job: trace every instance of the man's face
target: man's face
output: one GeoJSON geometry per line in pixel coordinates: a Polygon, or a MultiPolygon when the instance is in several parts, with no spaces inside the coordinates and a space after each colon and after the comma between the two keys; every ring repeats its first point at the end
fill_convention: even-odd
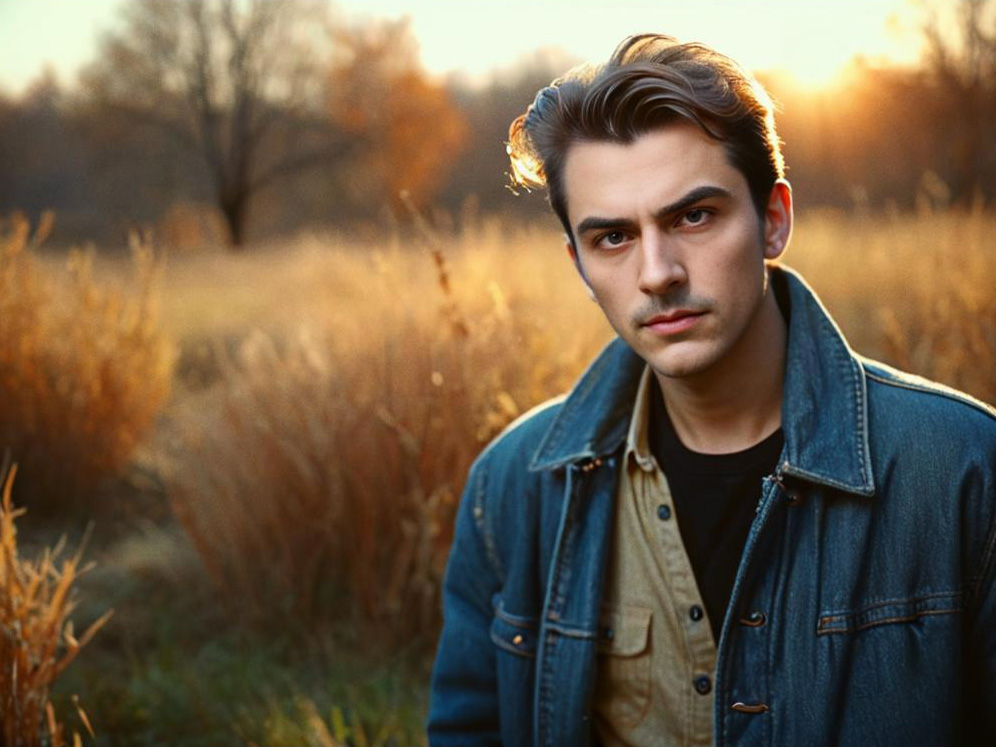
{"type": "Polygon", "coordinates": [[[738,357],[730,354],[751,338],[767,294],[764,260],[775,258],[785,249],[791,225],[791,197],[787,183],[777,184],[762,227],[743,175],[727,161],[722,145],[691,123],[677,123],[641,136],[632,143],[581,142],[571,146],[565,161],[563,179],[570,223],[576,240],[576,252],[567,244],[592,294],[616,332],[660,374],[669,377],[696,377],[738,357]]]}

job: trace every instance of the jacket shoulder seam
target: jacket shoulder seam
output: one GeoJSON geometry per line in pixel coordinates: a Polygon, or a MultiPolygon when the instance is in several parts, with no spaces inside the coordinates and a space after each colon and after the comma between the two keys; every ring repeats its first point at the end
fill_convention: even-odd
{"type": "Polygon", "coordinates": [[[890,376],[888,371],[880,373],[872,369],[866,361],[861,363],[868,378],[885,385],[936,396],[965,405],[987,416],[996,423],[996,409],[989,405],[965,393],[936,382],[929,381],[920,377],[910,378],[906,375],[902,378],[890,376]]]}

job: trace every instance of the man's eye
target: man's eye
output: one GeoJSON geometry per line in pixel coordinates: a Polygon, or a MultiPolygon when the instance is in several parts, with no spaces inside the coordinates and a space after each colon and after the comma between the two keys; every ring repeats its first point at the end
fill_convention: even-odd
{"type": "Polygon", "coordinates": [[[709,216],[709,212],[706,210],[697,208],[689,211],[684,214],[683,219],[684,222],[689,225],[698,225],[706,221],[709,216]]]}
{"type": "Polygon", "coordinates": [[[613,231],[602,236],[596,243],[600,245],[612,247],[618,246],[626,241],[626,235],[621,231],[613,231]]]}

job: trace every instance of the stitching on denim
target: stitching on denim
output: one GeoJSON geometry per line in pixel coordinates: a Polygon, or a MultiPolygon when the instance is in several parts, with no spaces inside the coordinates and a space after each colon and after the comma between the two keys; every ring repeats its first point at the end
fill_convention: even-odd
{"type": "Polygon", "coordinates": [[[539,716],[540,731],[546,735],[545,744],[552,746],[550,735],[551,712],[554,698],[551,692],[553,676],[550,652],[555,651],[557,644],[557,636],[547,631],[544,641],[544,658],[543,663],[544,667],[543,686],[541,703],[542,707],[539,716]]]}
{"type": "MultiPolygon", "coordinates": [[[[766,649],[767,667],[763,673],[763,691],[764,701],[770,705],[774,703],[778,695],[771,688],[772,673],[779,671],[775,662],[775,634],[762,636],[766,649]]],[[[785,512],[780,534],[784,536],[792,536],[793,532],[788,528],[804,519],[799,512],[785,512]]],[[[785,572],[780,572],[777,576],[773,593],[774,598],[784,597],[788,583],[785,572]]],[[[778,552],[777,558],[780,568],[784,569],[786,562],[786,545],[783,541],[777,544],[778,552]]],[[[767,719],[764,724],[766,744],[773,744],[772,732],[773,733],[772,719],[767,719]]],[[[775,501],[771,500],[766,517],[770,517],[774,509],[775,501]]],[[[815,501],[809,504],[814,512],[819,511],[815,501]]],[[[769,526],[770,518],[765,521],[764,527],[769,526]]],[[[760,544],[759,536],[756,544],[760,544]]],[[[788,557],[793,557],[790,552],[788,557]]]]}
{"type": "MultiPolygon", "coordinates": [[[[859,383],[854,368],[856,364],[835,345],[830,347],[835,358],[839,360],[851,384],[852,396],[855,406],[853,415],[855,419],[853,423],[855,434],[861,428],[860,413],[860,398],[859,383]]],[[[863,467],[859,442],[855,437],[850,445],[853,450],[852,454],[857,464],[863,467]]],[[[824,318],[824,325],[832,329],[832,325],[824,318]]],[[[862,476],[866,477],[862,472],[862,476]]]]}
{"type": "Polygon", "coordinates": [[[830,633],[853,632],[883,624],[912,621],[924,616],[960,612],[963,608],[960,592],[949,592],[892,600],[884,600],[853,611],[829,613],[819,616],[816,634],[821,635],[830,633]],[[937,599],[952,606],[932,610],[931,603],[936,603],[937,599]],[[879,610],[885,610],[885,617],[877,618],[873,615],[879,610]],[[907,609],[888,612],[887,607],[902,607],[907,609]]]}
{"type": "Polygon", "coordinates": [[[585,629],[568,626],[551,621],[547,623],[547,629],[558,633],[566,637],[582,639],[595,639],[598,637],[597,632],[585,629]]]}
{"type": "Polygon", "coordinates": [[[948,389],[934,382],[923,382],[889,378],[886,373],[879,373],[870,369],[872,363],[863,361],[862,364],[868,377],[884,385],[935,395],[966,405],[996,420],[996,411],[990,406],[964,393],[948,389]]]}
{"type": "Polygon", "coordinates": [[[864,370],[852,357],[850,361],[854,375],[856,399],[858,403],[857,422],[857,431],[860,435],[860,441],[856,446],[858,452],[857,456],[864,482],[874,489],[874,481],[870,461],[870,454],[869,433],[867,411],[867,389],[864,370]]]}
{"type": "Polygon", "coordinates": [[[542,668],[536,673],[539,679],[534,698],[534,739],[537,743],[550,741],[549,732],[550,714],[553,698],[551,693],[553,674],[552,660],[557,647],[557,635],[547,628],[552,621],[549,616],[556,612],[559,601],[557,597],[557,588],[563,564],[565,533],[569,532],[571,516],[570,510],[573,505],[579,474],[577,468],[567,468],[564,489],[564,499],[567,503],[562,525],[558,527],[553,560],[543,604],[543,618],[540,629],[540,637],[537,643],[537,655],[542,668]]]}
{"type": "Polygon", "coordinates": [[[923,602],[930,600],[945,598],[956,599],[962,594],[958,591],[950,591],[948,592],[932,592],[909,597],[880,599],[872,597],[864,606],[857,609],[833,610],[821,614],[820,618],[837,618],[857,615],[885,606],[923,602]]]}
{"type": "MultiPolygon", "coordinates": [[[[729,651],[731,647],[727,646],[725,651],[717,644],[714,686],[715,684],[714,718],[717,723],[717,746],[726,744],[730,737],[731,711],[719,705],[727,695],[726,674],[735,664],[729,651]]],[[[748,534],[741,563],[745,567],[752,564],[754,554],[761,545],[762,533],[767,530],[776,502],[774,493],[777,489],[777,482],[772,481],[768,483],[768,500],[765,500],[765,490],[762,486],[762,495],[759,505],[760,511],[755,520],[758,524],[757,534],[748,534]]],[[[748,580],[745,575],[738,588],[736,581],[740,578],[735,579],[731,595],[731,603],[733,594],[742,594],[748,580]]],[[[724,643],[722,637],[718,644],[724,643]]],[[[771,649],[769,642],[769,657],[771,649]]]]}
{"type": "Polygon", "coordinates": [[[513,615],[507,612],[502,601],[494,610],[495,616],[507,623],[515,627],[527,630],[537,630],[539,621],[535,618],[529,618],[513,615]]]}
{"type": "MultiPolygon", "coordinates": [[[[855,438],[852,443],[853,455],[862,477],[864,486],[873,484],[867,458],[867,433],[865,413],[865,398],[862,389],[861,366],[848,351],[845,343],[841,340],[843,346],[830,346],[831,353],[850,380],[852,387],[852,394],[855,405],[854,418],[855,433],[863,435],[861,440],[855,438]],[[862,449],[863,443],[866,448],[862,449]]],[[[823,316],[819,319],[827,332],[840,339],[840,332],[827,316],[823,316]]],[[[844,485],[832,479],[828,481],[839,485],[844,485]]]]}
{"type": "Polygon", "coordinates": [[[557,572],[555,578],[555,584],[553,588],[553,608],[560,614],[566,596],[566,592],[571,576],[572,564],[568,562],[568,558],[573,555],[575,545],[577,541],[577,534],[574,528],[577,521],[577,515],[579,511],[579,502],[575,497],[580,483],[579,479],[573,487],[572,493],[569,497],[570,503],[567,508],[567,514],[564,527],[563,545],[560,550],[557,560],[557,572]]]}
{"type": "MultiPolygon", "coordinates": [[[[851,445],[854,450],[852,454],[862,478],[861,493],[869,492],[869,488],[873,489],[873,478],[870,467],[867,420],[866,409],[866,392],[862,391],[862,377],[863,369],[860,362],[849,349],[838,328],[831,320],[820,303],[820,308],[824,313],[817,318],[825,333],[839,341],[841,345],[832,345],[828,348],[838,370],[851,382],[855,408],[854,417],[855,433],[861,434],[861,439],[855,438],[851,445]]],[[[855,487],[835,479],[796,469],[799,474],[854,493],[855,487]]]]}
{"type": "MultiPolygon", "coordinates": [[[[831,477],[808,471],[791,464],[784,470],[784,474],[792,475],[804,478],[833,487],[838,488],[849,493],[856,493],[855,486],[842,482],[831,477]]],[[[859,490],[863,491],[866,489],[862,486],[859,490]]],[[[863,495],[866,493],[860,492],[858,493],[863,495]]]]}
{"type": "Polygon", "coordinates": [[[923,617],[937,615],[958,613],[962,612],[961,606],[947,609],[916,611],[908,615],[901,615],[868,621],[859,625],[843,627],[823,627],[823,620],[821,620],[816,635],[825,635],[856,632],[881,625],[900,622],[910,622],[923,617]]]}

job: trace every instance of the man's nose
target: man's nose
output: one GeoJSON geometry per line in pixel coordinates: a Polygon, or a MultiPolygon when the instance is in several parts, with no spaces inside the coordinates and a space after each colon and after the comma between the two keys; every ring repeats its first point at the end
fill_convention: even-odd
{"type": "Polygon", "coordinates": [[[639,279],[640,290],[648,294],[661,295],[668,291],[672,286],[685,283],[688,277],[681,256],[673,241],[669,239],[663,231],[655,228],[641,233],[640,256],[641,263],[639,279]]]}

